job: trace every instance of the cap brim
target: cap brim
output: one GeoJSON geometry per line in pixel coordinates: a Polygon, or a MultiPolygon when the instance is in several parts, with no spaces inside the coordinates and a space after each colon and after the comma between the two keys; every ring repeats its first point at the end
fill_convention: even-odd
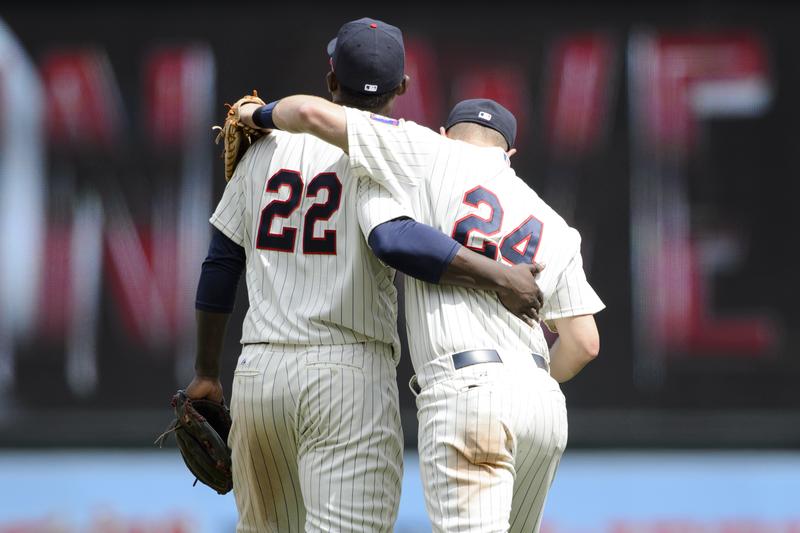
{"type": "Polygon", "coordinates": [[[330,57],[332,57],[336,47],[337,39],[335,36],[328,44],[327,47],[327,52],[330,57]]]}

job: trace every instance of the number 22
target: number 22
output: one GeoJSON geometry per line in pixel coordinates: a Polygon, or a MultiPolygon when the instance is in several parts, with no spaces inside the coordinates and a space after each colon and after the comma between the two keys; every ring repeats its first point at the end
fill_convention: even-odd
{"type": "MultiPolygon", "coordinates": [[[[295,251],[297,228],[284,226],[279,233],[272,233],[271,228],[274,218],[288,219],[302,204],[304,183],[299,172],[291,170],[281,169],[268,180],[266,188],[267,192],[279,192],[282,187],[289,187],[289,197],[284,200],[276,199],[271,201],[261,212],[256,241],[256,248],[260,249],[291,253],[295,251]]],[[[323,202],[317,201],[309,208],[304,217],[302,246],[304,254],[319,255],[336,255],[336,230],[325,230],[322,237],[314,237],[314,229],[316,222],[329,220],[340,207],[342,188],[342,184],[334,172],[324,172],[315,176],[306,187],[306,197],[317,197],[321,190],[327,190],[327,199],[323,202]]]]}

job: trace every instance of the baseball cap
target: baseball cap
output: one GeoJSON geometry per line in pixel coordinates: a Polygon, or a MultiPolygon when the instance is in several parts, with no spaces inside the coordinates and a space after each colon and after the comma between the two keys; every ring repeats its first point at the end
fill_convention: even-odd
{"type": "Polygon", "coordinates": [[[331,59],[331,67],[340,83],[352,91],[367,95],[377,95],[384,94],[398,87],[403,80],[405,56],[402,34],[399,28],[378,20],[367,18],[362,18],[344,24],[339,30],[337,36],[328,43],[327,52],[331,59]]]}
{"type": "Polygon", "coordinates": [[[513,114],[507,109],[492,99],[468,99],[460,102],[453,107],[447,119],[445,127],[446,130],[458,123],[465,122],[473,122],[498,131],[505,139],[509,149],[513,146],[517,129],[517,121],[513,114]]]}

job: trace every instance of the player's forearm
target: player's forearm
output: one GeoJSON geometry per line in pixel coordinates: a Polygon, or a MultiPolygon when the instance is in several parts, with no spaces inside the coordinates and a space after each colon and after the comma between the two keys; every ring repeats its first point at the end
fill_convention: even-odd
{"type": "Polygon", "coordinates": [[[543,303],[543,295],[535,279],[541,269],[540,265],[530,264],[518,264],[511,267],[506,266],[462,246],[442,276],[441,283],[455,285],[475,289],[482,289],[495,291],[501,304],[507,309],[530,326],[535,326],[539,319],[538,313],[543,303]]]}
{"type": "Polygon", "coordinates": [[[246,263],[246,254],[243,248],[214,227],[207,256],[203,263],[196,296],[197,348],[195,367],[196,374],[201,377],[214,378],[219,377],[219,362],[228,318],[233,310],[238,283],[246,263]]]}
{"type": "Polygon", "coordinates": [[[566,382],[574,377],[590,362],[596,358],[599,352],[599,337],[592,315],[587,315],[555,320],[560,335],[550,350],[550,372],[552,377],[560,383],[566,382]]]}
{"type": "Polygon", "coordinates": [[[327,142],[347,151],[347,142],[346,115],[344,110],[341,106],[315,96],[303,95],[294,95],[282,99],[272,104],[254,109],[251,106],[252,118],[243,118],[251,121],[253,125],[267,128],[274,127],[292,133],[306,133],[311,134],[327,142]]]}
{"type": "Polygon", "coordinates": [[[383,262],[404,273],[427,282],[454,285],[473,289],[499,291],[509,290],[514,287],[511,268],[461,246],[457,241],[430,226],[402,216],[379,225],[372,230],[368,238],[368,242],[372,250],[383,262]]]}
{"type": "Polygon", "coordinates": [[[509,268],[480,254],[474,252],[465,247],[461,246],[457,253],[447,267],[441,277],[440,283],[475,289],[499,291],[510,288],[509,268]]]}
{"type": "Polygon", "coordinates": [[[209,378],[219,378],[219,364],[229,313],[219,313],[197,310],[196,314],[197,332],[197,348],[195,366],[196,375],[209,378]]]}
{"type": "Polygon", "coordinates": [[[563,383],[571,379],[581,371],[588,361],[582,363],[570,357],[566,350],[562,349],[562,342],[560,338],[555,341],[550,350],[550,374],[558,383],[563,383]]]}

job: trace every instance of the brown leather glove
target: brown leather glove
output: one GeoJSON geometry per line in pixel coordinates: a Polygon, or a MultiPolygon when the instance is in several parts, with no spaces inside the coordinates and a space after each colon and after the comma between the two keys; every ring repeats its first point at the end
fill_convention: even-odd
{"type": "Polygon", "coordinates": [[[233,105],[225,104],[228,109],[223,126],[215,126],[211,129],[219,131],[215,141],[216,145],[223,139],[223,146],[224,172],[226,181],[230,180],[238,163],[250,145],[268,132],[248,127],[240,121],[239,108],[246,103],[255,103],[259,105],[265,105],[264,101],[258,97],[256,89],[252,95],[246,95],[238,100],[233,105]]]}

